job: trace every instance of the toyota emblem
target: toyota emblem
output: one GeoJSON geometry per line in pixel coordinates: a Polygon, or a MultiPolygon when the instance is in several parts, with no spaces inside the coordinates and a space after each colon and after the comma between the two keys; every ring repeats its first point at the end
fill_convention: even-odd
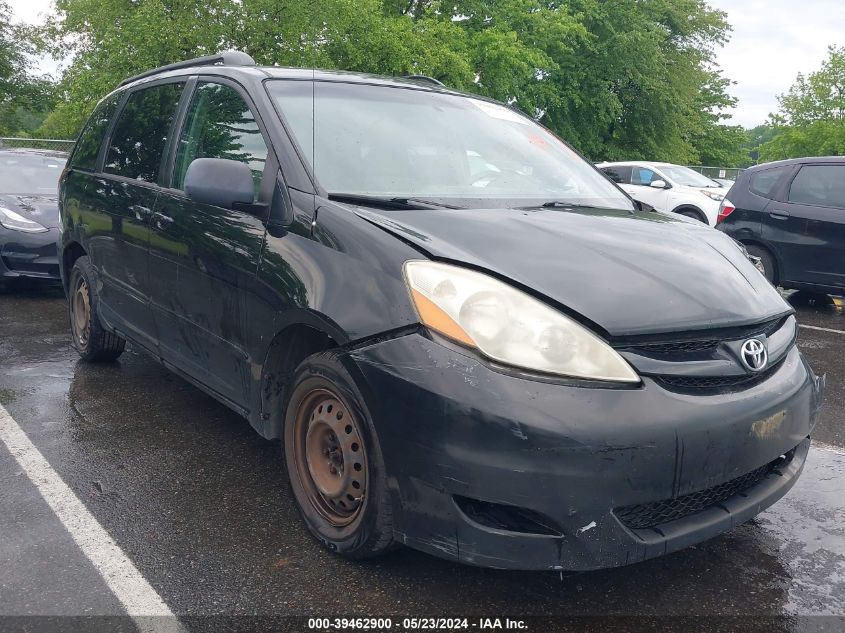
{"type": "Polygon", "coordinates": [[[742,344],[741,351],[741,358],[744,365],[751,371],[758,372],[764,369],[768,361],[768,357],[765,345],[758,339],[749,339],[742,344]]]}

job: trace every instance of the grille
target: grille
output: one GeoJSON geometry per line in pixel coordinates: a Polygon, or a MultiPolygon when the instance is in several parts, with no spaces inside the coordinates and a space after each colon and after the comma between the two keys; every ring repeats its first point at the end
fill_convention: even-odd
{"type": "Polygon", "coordinates": [[[683,376],[661,375],[654,379],[667,389],[679,392],[709,390],[716,391],[741,388],[747,389],[765,380],[780,368],[782,361],[760,373],[725,376],[683,376]]]}
{"type": "Polygon", "coordinates": [[[757,484],[776,469],[789,463],[792,459],[795,449],[769,463],[746,474],[711,488],[679,497],[647,504],[635,505],[616,508],[613,513],[630,529],[640,529],[651,528],[692,515],[719,503],[757,484]]]}
{"type": "Polygon", "coordinates": [[[645,344],[637,347],[636,349],[654,353],[685,353],[705,351],[716,348],[719,344],[718,340],[696,340],[692,341],[686,341],[662,343],[645,344]]]}
{"type": "Polygon", "coordinates": [[[700,332],[705,338],[697,338],[695,333],[690,333],[678,340],[634,340],[629,338],[628,342],[622,340],[618,341],[615,346],[619,349],[627,349],[648,355],[655,354],[697,353],[713,350],[723,341],[741,340],[765,334],[770,335],[783,325],[785,319],[781,318],[752,326],[741,328],[735,328],[712,331],[700,332]]]}

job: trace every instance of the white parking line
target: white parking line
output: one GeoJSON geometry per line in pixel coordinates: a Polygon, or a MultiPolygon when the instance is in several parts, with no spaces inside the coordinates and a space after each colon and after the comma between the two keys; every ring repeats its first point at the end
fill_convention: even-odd
{"type": "Polygon", "coordinates": [[[88,511],[84,505],[53,469],[4,407],[0,404],[0,439],[35,486],[84,554],[91,562],[141,631],[181,633],[184,629],[169,608],[106,531],[88,511]]]}
{"type": "Polygon", "coordinates": [[[841,330],[823,327],[801,324],[799,324],[799,327],[811,330],[827,332],[841,334],[845,334],[845,331],[841,330]]]}

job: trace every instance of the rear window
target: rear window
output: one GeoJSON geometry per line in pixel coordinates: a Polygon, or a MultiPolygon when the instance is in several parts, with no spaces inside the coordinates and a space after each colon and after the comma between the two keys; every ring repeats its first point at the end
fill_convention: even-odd
{"type": "Polygon", "coordinates": [[[71,162],[71,167],[93,170],[95,169],[99,150],[110,121],[114,114],[122,95],[118,94],[111,97],[100,103],[95,109],[77,140],[71,162]]]}
{"type": "Polygon", "coordinates": [[[105,172],[148,182],[155,182],[158,178],[161,161],[177,106],[185,83],[169,83],[136,91],[130,95],[114,128],[104,167],[105,172]]]}
{"type": "Polygon", "coordinates": [[[753,193],[772,200],[775,189],[782,176],[791,170],[791,167],[786,166],[765,170],[754,174],[751,178],[749,188],[753,193]]]}
{"type": "Polygon", "coordinates": [[[793,181],[790,189],[789,202],[793,203],[836,208],[845,208],[845,165],[804,165],[793,181]]]}

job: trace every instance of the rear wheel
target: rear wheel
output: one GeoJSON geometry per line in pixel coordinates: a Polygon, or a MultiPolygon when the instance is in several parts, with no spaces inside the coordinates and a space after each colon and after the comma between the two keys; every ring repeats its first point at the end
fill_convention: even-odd
{"type": "Polygon", "coordinates": [[[87,256],[82,256],[74,263],[70,276],[68,302],[73,344],[84,361],[113,361],[121,355],[125,348],[125,340],[118,335],[103,329],[99,316],[99,299],[93,282],[94,276],[90,261],[87,256]]]}
{"type": "Polygon", "coordinates": [[[773,256],[767,249],[753,244],[745,244],[746,249],[750,255],[759,259],[759,264],[756,266],[771,284],[776,285],[777,281],[777,271],[773,256]]]}
{"type": "Polygon", "coordinates": [[[292,489],[303,518],[310,532],[331,551],[353,559],[369,558],[386,552],[393,543],[393,525],[383,460],[366,405],[352,378],[332,352],[321,352],[305,360],[296,371],[292,391],[286,409],[284,444],[285,459],[292,489]]]}

